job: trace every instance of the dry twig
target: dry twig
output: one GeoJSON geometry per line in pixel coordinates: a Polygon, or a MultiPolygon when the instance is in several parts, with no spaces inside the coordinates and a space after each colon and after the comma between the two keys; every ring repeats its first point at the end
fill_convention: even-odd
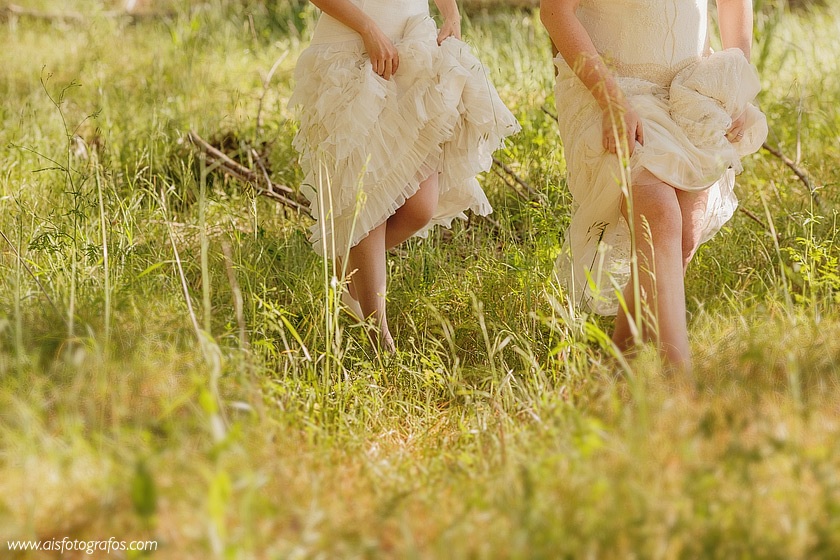
{"type": "Polygon", "coordinates": [[[515,192],[517,196],[526,201],[529,200],[528,196],[519,189],[517,188],[516,184],[510,181],[506,175],[501,172],[494,166],[492,168],[493,173],[499,177],[505,184],[515,192]]]}
{"type": "Polygon", "coordinates": [[[502,227],[500,223],[489,215],[485,215],[481,217],[497,229],[502,229],[502,227]]]}
{"type": "Polygon", "coordinates": [[[501,169],[518,184],[525,189],[529,196],[524,196],[516,189],[515,189],[519,195],[526,199],[535,199],[537,196],[537,192],[525,181],[508,166],[500,160],[494,156],[492,158],[494,165],[501,169]]]}
{"type": "Polygon", "coordinates": [[[260,195],[268,197],[294,209],[309,214],[309,210],[305,203],[299,200],[297,193],[289,187],[275,183],[270,180],[266,169],[255,150],[251,155],[256,156],[256,160],[262,171],[262,176],[232,159],[224,153],[204,140],[195,131],[189,131],[188,136],[189,141],[206,155],[212,166],[218,168],[225,173],[242,181],[260,195]]]}
{"type": "MultiPolygon", "coordinates": [[[[773,234],[773,229],[769,227],[766,223],[756,216],[754,213],[742,206],[738,206],[738,210],[756,223],[760,225],[763,229],[772,234],[773,234]]],[[[781,235],[776,232],[775,236],[777,240],[781,240],[781,235]]]]}
{"type": "Polygon", "coordinates": [[[552,113],[550,109],[544,104],[541,107],[541,109],[544,113],[550,117],[556,122],[558,121],[558,117],[556,114],[552,113]]]}
{"type": "Polygon", "coordinates": [[[808,189],[811,196],[815,203],[822,208],[822,202],[817,189],[813,184],[805,172],[792,160],[786,156],[778,149],[772,147],[765,141],[762,146],[766,151],[780,159],[787,167],[793,171],[795,175],[799,178],[808,189]]]}
{"type": "Polygon", "coordinates": [[[289,51],[285,50],[275,62],[271,68],[263,82],[263,91],[260,97],[256,116],[256,120],[254,138],[255,143],[258,143],[262,122],[262,114],[264,99],[267,93],[272,78],[278,67],[288,55],[289,51]]]}

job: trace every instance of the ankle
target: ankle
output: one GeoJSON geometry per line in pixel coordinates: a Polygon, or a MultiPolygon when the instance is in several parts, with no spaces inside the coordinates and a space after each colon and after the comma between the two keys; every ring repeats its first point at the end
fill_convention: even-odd
{"type": "Polygon", "coordinates": [[[339,282],[354,300],[358,301],[358,297],[354,286],[352,277],[355,270],[344,270],[344,259],[338,256],[335,261],[335,276],[339,282]]]}

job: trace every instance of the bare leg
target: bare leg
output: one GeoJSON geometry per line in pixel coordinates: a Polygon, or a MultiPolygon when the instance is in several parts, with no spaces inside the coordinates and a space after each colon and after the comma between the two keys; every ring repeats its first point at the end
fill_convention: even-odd
{"type": "MultiPolygon", "coordinates": [[[[385,249],[388,250],[399,245],[427,225],[433,216],[438,202],[438,174],[434,173],[421,183],[417,192],[409,198],[405,202],[387,221],[385,244],[385,249]]],[[[348,289],[352,297],[358,300],[353,282],[351,281],[348,289]]],[[[342,267],[342,262],[339,258],[337,264],[340,275],[342,267]]],[[[348,266],[347,274],[352,274],[353,267],[348,266]]]]}
{"type": "Polygon", "coordinates": [[[637,317],[635,310],[634,279],[629,283],[624,293],[630,317],[620,311],[617,320],[613,340],[622,351],[630,349],[634,343],[630,327],[630,318],[642,329],[643,340],[656,340],[666,360],[679,369],[690,370],[691,366],[687,333],[683,271],[682,230],[682,216],[676,190],[663,182],[647,185],[637,185],[633,187],[632,215],[628,221],[633,229],[634,237],[634,250],[638,260],[638,280],[642,302],[643,317],[637,317]],[[651,325],[643,319],[645,309],[652,315],[656,324],[651,325]]]}
{"type": "Polygon", "coordinates": [[[359,302],[364,316],[372,319],[378,333],[378,340],[373,332],[370,333],[373,344],[388,352],[394,352],[394,343],[387,324],[385,295],[387,277],[385,249],[386,225],[384,223],[372,231],[356,245],[349,250],[348,268],[354,272],[350,282],[355,288],[356,298],[359,302]]]}
{"type": "Polygon", "coordinates": [[[626,356],[634,354],[634,347],[636,342],[633,329],[631,325],[631,321],[636,324],[636,328],[642,328],[635,319],[635,291],[633,288],[633,280],[631,279],[624,291],[622,295],[627,309],[626,313],[620,306],[617,315],[612,340],[621,352],[626,356]]]}
{"type": "MultiPolygon", "coordinates": [[[[702,221],[706,210],[709,194],[708,190],[697,192],[692,192],[676,190],[677,198],[679,203],[682,220],[682,239],[683,273],[684,275],[688,265],[699,247],[702,221]]],[[[621,310],[617,319],[614,340],[623,351],[631,349],[633,345],[633,335],[630,324],[626,315],[621,310]]],[[[635,303],[635,290],[626,290],[624,297],[628,309],[634,309],[635,303]]]]}
{"type": "MultiPolygon", "coordinates": [[[[385,291],[387,278],[386,259],[386,251],[404,241],[428,224],[434,214],[438,200],[438,174],[436,172],[420,184],[419,190],[412,196],[384,223],[373,230],[361,241],[350,250],[347,271],[351,272],[349,290],[352,297],[359,301],[364,317],[372,317],[379,332],[379,343],[382,349],[388,352],[395,351],[394,343],[387,324],[385,291]]],[[[340,259],[337,263],[340,271],[342,265],[340,259]]]]}
{"type": "Polygon", "coordinates": [[[438,202],[439,191],[438,186],[438,173],[434,173],[419,184],[419,190],[409,198],[405,202],[387,221],[386,242],[386,250],[397,246],[412,236],[418,231],[427,225],[434,215],[438,202]]]}
{"type": "Polygon", "coordinates": [[[709,191],[707,189],[699,192],[676,191],[682,218],[682,241],[683,263],[683,274],[689,264],[700,244],[701,227],[708,203],[709,191]]]}

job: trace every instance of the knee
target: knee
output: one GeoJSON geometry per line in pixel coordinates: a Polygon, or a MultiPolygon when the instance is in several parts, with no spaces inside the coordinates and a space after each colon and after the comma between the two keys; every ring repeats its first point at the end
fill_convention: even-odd
{"type": "Polygon", "coordinates": [[[428,225],[434,217],[435,207],[433,204],[411,203],[404,215],[404,219],[407,227],[412,230],[419,231],[428,225]]]}
{"type": "Polygon", "coordinates": [[[664,195],[661,195],[637,198],[634,202],[636,206],[634,213],[638,222],[634,226],[637,232],[645,233],[649,229],[651,234],[654,238],[681,239],[683,226],[681,212],[678,202],[674,196],[668,196],[669,192],[664,195]]]}

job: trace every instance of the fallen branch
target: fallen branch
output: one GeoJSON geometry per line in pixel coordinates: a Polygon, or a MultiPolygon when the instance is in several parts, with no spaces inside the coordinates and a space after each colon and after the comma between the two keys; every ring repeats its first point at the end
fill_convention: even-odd
{"type": "MultiPolygon", "coordinates": [[[[738,210],[759,225],[768,232],[772,235],[774,235],[773,229],[771,228],[759,218],[755,214],[749,210],[742,206],[738,206],[738,210]]],[[[775,232],[775,236],[777,240],[781,240],[781,235],[775,232]]]]}
{"type": "Polygon", "coordinates": [[[541,110],[555,121],[558,121],[558,117],[556,114],[552,113],[550,109],[546,107],[545,103],[541,106],[541,110]]]}
{"type": "Polygon", "coordinates": [[[275,183],[270,180],[266,169],[256,151],[252,149],[251,155],[255,158],[262,171],[262,176],[232,159],[224,153],[204,140],[195,131],[190,131],[187,136],[188,140],[202,152],[208,159],[212,166],[233,177],[240,180],[254,190],[257,194],[268,197],[294,209],[309,214],[309,209],[302,201],[296,200],[286,195],[298,198],[297,193],[289,187],[275,183]]]}
{"type": "Polygon", "coordinates": [[[501,230],[502,228],[501,224],[496,220],[489,215],[485,215],[481,217],[497,229],[501,230]]]}
{"type": "Polygon", "coordinates": [[[253,148],[250,148],[250,153],[256,163],[259,167],[263,178],[268,186],[273,185],[266,167],[263,162],[261,157],[257,151],[253,148]]]}
{"type": "Polygon", "coordinates": [[[498,170],[493,165],[492,169],[493,173],[499,177],[505,184],[515,192],[517,196],[526,201],[530,198],[518,188],[517,188],[516,184],[510,181],[507,176],[498,170]]]}
{"type": "MultiPolygon", "coordinates": [[[[309,213],[308,208],[295,201],[284,196],[272,190],[261,187],[258,182],[252,174],[244,175],[235,170],[228,167],[223,163],[218,162],[208,155],[208,159],[212,165],[219,169],[226,174],[244,183],[251,188],[259,195],[265,196],[292,208],[305,213],[309,213]]],[[[274,187],[280,186],[272,183],[274,187]]]]}
{"type": "MultiPolygon", "coordinates": [[[[529,196],[527,197],[532,199],[537,197],[537,192],[525,181],[508,166],[493,155],[492,160],[494,165],[500,168],[518,184],[525,189],[529,196]]],[[[518,194],[520,194],[517,189],[518,194]]]]}
{"type": "Polygon", "coordinates": [[[772,147],[765,141],[762,146],[766,151],[780,159],[788,168],[792,170],[808,189],[811,196],[818,206],[822,207],[822,202],[817,189],[810,180],[806,173],[792,160],[786,156],[778,149],[772,147]]]}
{"type": "MultiPolygon", "coordinates": [[[[192,130],[188,132],[188,138],[192,144],[196,146],[208,156],[221,162],[227,167],[233,170],[242,176],[248,177],[255,182],[259,179],[254,171],[235,161],[223,152],[200,137],[196,132],[192,130]]],[[[294,194],[292,189],[284,185],[273,184],[278,191],[294,194]]]]}

